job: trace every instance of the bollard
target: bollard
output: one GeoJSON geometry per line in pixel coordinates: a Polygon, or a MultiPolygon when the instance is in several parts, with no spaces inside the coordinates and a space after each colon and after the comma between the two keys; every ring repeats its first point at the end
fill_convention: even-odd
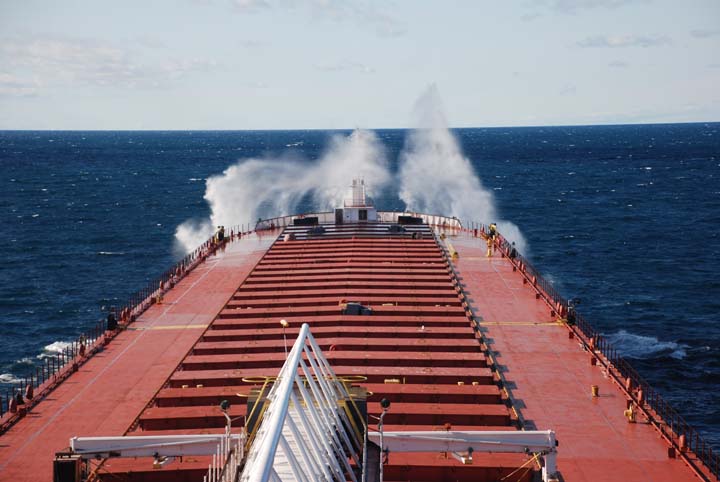
{"type": "Polygon", "coordinates": [[[679,436],[678,444],[680,452],[683,453],[687,452],[688,449],[686,436],[683,434],[679,436]]]}

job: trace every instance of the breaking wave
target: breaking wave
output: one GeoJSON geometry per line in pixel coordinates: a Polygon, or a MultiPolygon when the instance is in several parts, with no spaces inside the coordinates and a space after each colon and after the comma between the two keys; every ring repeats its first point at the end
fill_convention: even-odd
{"type": "Polygon", "coordinates": [[[677,359],[683,359],[687,355],[686,350],[689,346],[670,341],[661,341],[654,337],[645,336],[633,334],[621,329],[617,333],[605,335],[606,339],[626,358],[645,359],[665,357],[666,356],[677,359]]]}
{"type": "Polygon", "coordinates": [[[188,253],[213,234],[215,226],[251,222],[259,218],[293,213],[303,198],[311,195],[315,210],[329,210],[340,204],[352,178],[364,178],[371,192],[380,192],[391,179],[384,148],[374,132],[357,129],[348,136],[333,136],[326,151],[315,163],[287,154],[278,158],[244,159],[231,166],[220,175],[207,178],[204,198],[211,207],[210,219],[186,221],[177,227],[175,235],[182,248],[188,253]]]}
{"type": "Polygon", "coordinates": [[[11,384],[16,384],[22,381],[22,380],[11,373],[4,373],[0,374],[0,383],[11,384]]]}
{"type": "Polygon", "coordinates": [[[499,219],[492,192],[485,188],[470,161],[463,153],[459,143],[449,129],[438,91],[435,85],[431,85],[416,103],[414,108],[415,128],[408,136],[403,150],[400,155],[399,181],[400,187],[400,197],[405,203],[408,209],[414,211],[456,216],[462,221],[474,221],[488,224],[496,222],[499,230],[507,239],[515,242],[520,252],[527,254],[527,245],[518,227],[511,222],[499,219]]]}
{"type": "Polygon", "coordinates": [[[179,249],[189,252],[211,236],[217,226],[251,222],[261,218],[294,213],[301,201],[311,199],[314,211],[330,210],[340,204],[352,178],[364,178],[371,194],[383,191],[392,180],[398,187],[398,196],[410,211],[455,216],[462,221],[495,222],[505,237],[516,243],[519,250],[526,254],[526,243],[519,229],[511,222],[499,219],[492,192],[486,189],[446,123],[436,86],[431,86],[416,102],[414,113],[416,128],[409,133],[399,157],[399,168],[396,177],[390,170],[382,143],[374,132],[358,129],[348,136],[334,135],[324,153],[316,162],[298,158],[294,149],[279,157],[242,159],[221,174],[207,178],[205,197],[212,213],[208,219],[185,221],[176,228],[175,236],[179,249]]]}
{"type": "Polygon", "coordinates": [[[43,348],[43,352],[36,356],[39,359],[41,359],[56,355],[56,354],[61,353],[68,348],[71,344],[70,342],[60,341],[56,341],[48,345],[43,348]]]}

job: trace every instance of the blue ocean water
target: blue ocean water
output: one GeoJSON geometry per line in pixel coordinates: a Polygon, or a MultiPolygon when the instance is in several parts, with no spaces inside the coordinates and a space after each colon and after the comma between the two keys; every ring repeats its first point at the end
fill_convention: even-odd
{"type": "MultiPolygon", "coordinates": [[[[500,214],[520,227],[528,242],[530,259],[567,296],[582,299],[579,310],[595,327],[610,337],[635,367],[716,447],[720,447],[720,230],[720,123],[703,124],[465,129],[453,131],[488,189],[493,190],[500,214]]],[[[319,156],[332,133],[321,131],[188,132],[24,132],[0,131],[0,243],[3,255],[0,271],[0,385],[28,372],[43,354],[72,339],[103,317],[100,307],[120,303],[180,257],[174,242],[175,227],[187,219],[208,217],[209,211],[203,197],[206,179],[245,157],[280,154],[289,149],[311,159],[319,156]]],[[[404,130],[378,130],[395,169],[406,134],[404,130]]],[[[403,209],[398,193],[390,190],[375,198],[382,209],[403,209]]]]}

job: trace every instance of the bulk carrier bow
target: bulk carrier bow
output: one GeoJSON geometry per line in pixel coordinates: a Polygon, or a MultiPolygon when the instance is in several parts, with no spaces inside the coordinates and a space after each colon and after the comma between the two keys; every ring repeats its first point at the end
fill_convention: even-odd
{"type": "Polygon", "coordinates": [[[269,480],[438,481],[666,481],[717,480],[720,460],[696,434],[494,227],[461,224],[457,219],[438,215],[377,211],[360,180],[355,180],[343,205],[332,212],[287,216],[257,222],[256,226],[224,228],[109,320],[120,325],[85,336],[4,404],[0,441],[0,479],[18,481],[265,481],[269,480]]]}

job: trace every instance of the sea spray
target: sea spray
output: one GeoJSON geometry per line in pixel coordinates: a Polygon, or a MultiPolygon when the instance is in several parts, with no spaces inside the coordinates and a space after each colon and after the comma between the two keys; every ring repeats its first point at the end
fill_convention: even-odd
{"type": "Polygon", "coordinates": [[[512,223],[498,218],[492,193],[483,186],[470,161],[463,153],[457,140],[449,130],[445,117],[437,88],[432,84],[416,102],[414,110],[415,129],[409,133],[399,160],[400,164],[399,168],[400,198],[405,202],[407,209],[416,212],[434,213],[457,217],[462,220],[488,223],[497,222],[499,231],[508,239],[515,242],[520,252],[526,253],[526,243],[519,229],[512,223]]]}
{"type": "MultiPolygon", "coordinates": [[[[175,236],[182,251],[189,252],[211,236],[217,226],[250,222],[263,218],[295,212],[301,201],[310,197],[314,211],[329,210],[339,205],[351,179],[361,177],[373,192],[381,192],[392,179],[382,144],[372,131],[357,130],[348,136],[334,136],[320,159],[312,161],[296,157],[289,153],[273,158],[253,158],[240,160],[219,175],[208,178],[204,197],[211,209],[210,219],[188,220],[177,227],[175,236]]],[[[457,141],[449,130],[436,87],[432,85],[415,104],[416,129],[410,132],[400,156],[396,183],[399,187],[399,196],[409,210],[455,216],[461,219],[487,223],[496,222],[501,233],[516,244],[520,252],[526,253],[526,243],[518,228],[512,223],[498,218],[492,193],[483,187],[470,162],[463,154],[457,141]]]]}
{"type": "Polygon", "coordinates": [[[256,220],[260,217],[271,217],[295,212],[301,200],[311,196],[315,210],[329,210],[340,204],[352,178],[363,177],[370,189],[376,192],[381,191],[391,178],[383,146],[372,131],[356,130],[348,136],[333,136],[326,151],[318,160],[313,161],[292,157],[288,154],[276,158],[244,159],[231,166],[220,175],[207,178],[204,198],[211,208],[211,217],[205,220],[188,220],[177,227],[175,235],[183,250],[189,252],[211,236],[216,226],[237,224],[256,220]]]}

